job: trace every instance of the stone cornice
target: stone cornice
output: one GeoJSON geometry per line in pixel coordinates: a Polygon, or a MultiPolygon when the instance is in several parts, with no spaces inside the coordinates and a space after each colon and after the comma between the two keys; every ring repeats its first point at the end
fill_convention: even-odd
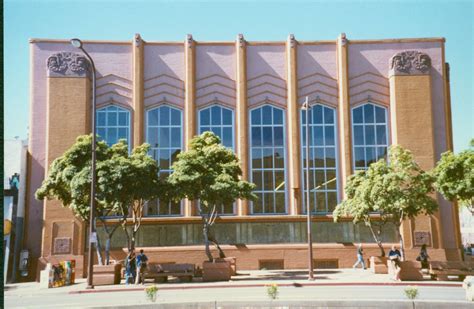
{"type": "Polygon", "coordinates": [[[79,54],[70,52],[63,51],[53,54],[47,58],[47,77],[90,77],[91,67],[89,62],[84,55],[79,54]]]}
{"type": "Polygon", "coordinates": [[[390,69],[389,76],[398,75],[427,75],[430,73],[431,65],[431,58],[426,54],[419,51],[406,51],[395,54],[390,60],[390,69]]]}

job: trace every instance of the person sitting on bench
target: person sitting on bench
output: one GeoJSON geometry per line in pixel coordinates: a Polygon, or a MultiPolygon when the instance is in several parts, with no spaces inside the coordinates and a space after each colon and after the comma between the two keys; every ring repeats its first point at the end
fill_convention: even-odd
{"type": "Polygon", "coordinates": [[[401,259],[401,254],[399,250],[397,249],[395,245],[392,245],[392,247],[390,251],[389,252],[388,257],[394,267],[395,273],[394,280],[399,281],[400,281],[400,273],[401,269],[400,265],[401,259]]]}

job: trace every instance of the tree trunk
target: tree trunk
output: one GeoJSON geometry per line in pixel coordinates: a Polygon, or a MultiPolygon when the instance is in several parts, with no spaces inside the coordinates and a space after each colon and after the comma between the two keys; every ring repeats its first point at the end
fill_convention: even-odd
{"type": "Polygon", "coordinates": [[[100,241],[99,237],[97,233],[97,226],[96,221],[97,223],[97,219],[96,217],[93,221],[94,226],[94,230],[96,234],[97,240],[96,245],[95,245],[98,262],[99,265],[103,265],[103,261],[101,253],[101,248],[100,241]]]}
{"type": "Polygon", "coordinates": [[[208,232],[208,238],[216,247],[219,253],[219,257],[221,258],[225,258],[226,257],[223,251],[220,247],[218,242],[212,234],[208,232]]]}
{"type": "Polygon", "coordinates": [[[213,261],[213,257],[210,250],[209,245],[209,225],[207,220],[203,217],[203,233],[205,245],[205,251],[208,258],[211,263],[213,261]]]}
{"type": "Polygon", "coordinates": [[[401,224],[396,224],[398,237],[399,237],[400,249],[401,257],[401,261],[404,261],[405,259],[404,245],[403,240],[402,234],[400,228],[401,230],[401,224]]]}
{"type": "Polygon", "coordinates": [[[372,224],[368,223],[367,225],[369,228],[375,241],[377,244],[381,252],[381,257],[385,257],[385,253],[382,242],[381,243],[380,239],[375,232],[373,228],[372,224]]]}
{"type": "Polygon", "coordinates": [[[104,265],[109,265],[110,261],[110,251],[111,241],[110,237],[106,240],[105,251],[105,262],[106,264],[104,265]]]}

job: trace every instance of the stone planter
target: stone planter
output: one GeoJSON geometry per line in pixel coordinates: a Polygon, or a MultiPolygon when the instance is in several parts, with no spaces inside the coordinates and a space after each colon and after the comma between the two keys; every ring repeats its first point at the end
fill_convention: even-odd
{"type": "Polygon", "coordinates": [[[112,264],[108,265],[94,265],[93,270],[93,286],[100,285],[109,285],[120,284],[121,278],[121,268],[122,268],[121,264],[112,264]]]}
{"type": "Polygon", "coordinates": [[[236,257],[228,257],[224,258],[217,258],[214,260],[219,262],[222,261],[226,261],[230,262],[231,272],[231,276],[235,276],[237,274],[236,263],[236,257]]]}
{"type": "Polygon", "coordinates": [[[373,272],[371,273],[380,274],[388,274],[387,257],[373,256],[371,256],[370,259],[370,270],[373,272]]]}
{"type": "Polygon", "coordinates": [[[230,281],[232,271],[231,267],[231,263],[228,261],[217,261],[211,262],[207,261],[203,262],[203,281],[230,281]]]}

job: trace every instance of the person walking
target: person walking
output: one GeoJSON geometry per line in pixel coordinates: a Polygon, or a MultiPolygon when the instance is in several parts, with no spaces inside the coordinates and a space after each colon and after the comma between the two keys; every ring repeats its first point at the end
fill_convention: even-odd
{"type": "Polygon", "coordinates": [[[135,281],[136,275],[136,258],[135,254],[134,249],[130,249],[128,254],[125,260],[125,283],[127,286],[130,282],[132,285],[135,281]]]}
{"type": "Polygon", "coordinates": [[[420,250],[420,252],[416,260],[420,262],[422,270],[424,269],[428,269],[429,266],[428,263],[429,256],[427,252],[426,244],[423,244],[420,250]]]}
{"type": "Polygon", "coordinates": [[[355,264],[353,265],[353,269],[355,269],[361,263],[363,268],[365,271],[366,267],[363,256],[363,250],[362,245],[360,242],[357,249],[357,260],[355,264]]]}
{"type": "Polygon", "coordinates": [[[137,271],[135,284],[139,284],[140,282],[143,284],[144,284],[145,278],[144,279],[146,269],[147,267],[147,263],[148,259],[146,255],[145,256],[144,251],[142,248],[139,255],[137,255],[136,260],[137,271]]]}
{"type": "Polygon", "coordinates": [[[395,245],[392,245],[392,247],[390,251],[389,252],[388,257],[392,264],[394,271],[394,276],[393,280],[397,281],[401,281],[400,278],[401,266],[400,261],[401,263],[401,254],[399,250],[397,249],[395,245]]]}

